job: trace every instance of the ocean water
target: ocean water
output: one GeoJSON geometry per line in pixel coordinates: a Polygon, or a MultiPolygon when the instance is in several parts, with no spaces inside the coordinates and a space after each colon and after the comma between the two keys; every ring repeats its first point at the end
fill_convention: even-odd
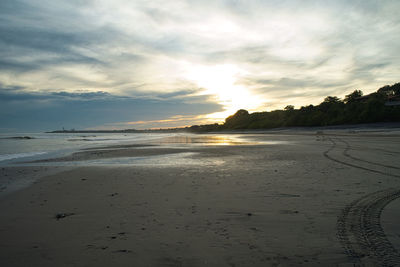
{"type": "Polygon", "coordinates": [[[27,187],[33,184],[44,174],[35,170],[32,172],[26,172],[22,169],[18,170],[16,174],[8,174],[4,167],[20,166],[43,167],[47,175],[61,171],[66,167],[84,165],[84,166],[125,165],[148,165],[152,166],[157,165],[161,166],[169,162],[180,162],[190,160],[185,158],[187,153],[182,153],[179,155],[172,155],[166,161],[166,156],[121,158],[102,159],[79,162],[38,163],[28,163],[31,161],[65,156],[83,149],[88,148],[104,147],[116,145],[148,143],[150,140],[160,144],[159,140],[167,139],[170,137],[174,138],[180,134],[162,133],[100,133],[92,134],[72,133],[0,133],[0,162],[1,172],[0,179],[0,199],[9,194],[27,187]],[[57,166],[54,168],[48,168],[45,166],[57,166]]]}
{"type": "Polygon", "coordinates": [[[105,158],[77,161],[55,162],[31,162],[37,160],[62,157],[83,149],[130,144],[145,144],[152,143],[163,147],[186,148],[213,145],[234,145],[248,143],[234,135],[223,135],[219,134],[201,135],[186,133],[100,133],[93,134],[73,133],[1,133],[0,138],[0,199],[11,193],[30,186],[43,176],[65,170],[71,167],[82,166],[138,166],[156,168],[193,165],[200,166],[219,166],[224,164],[224,159],[216,158],[197,158],[193,156],[199,152],[187,152],[139,157],[127,157],[105,158]],[[29,171],[23,168],[5,168],[3,167],[17,167],[21,166],[28,167],[29,171]]]}
{"type": "Polygon", "coordinates": [[[130,144],[145,144],[152,143],[163,147],[186,148],[204,146],[236,145],[243,144],[254,144],[252,140],[245,140],[235,135],[213,134],[201,135],[185,133],[107,133],[85,134],[81,133],[1,133],[0,138],[0,169],[2,173],[0,177],[0,197],[29,186],[39,179],[45,173],[49,175],[70,167],[81,166],[147,166],[151,168],[194,165],[199,166],[219,166],[225,163],[223,158],[203,158],[193,157],[199,152],[192,152],[188,151],[174,154],[167,154],[139,157],[102,158],[89,160],[60,162],[44,162],[36,163],[31,161],[62,157],[83,149],[130,144]],[[7,173],[7,166],[17,166],[34,167],[33,172],[26,172],[22,169],[17,168],[16,173],[7,173]],[[38,167],[44,169],[44,173],[37,171],[38,167]]]}
{"type": "Polygon", "coordinates": [[[159,133],[86,133],[0,133],[0,165],[6,165],[40,159],[58,157],[69,154],[84,148],[131,143],[140,143],[152,140],[164,138],[173,134],[159,133]]]}

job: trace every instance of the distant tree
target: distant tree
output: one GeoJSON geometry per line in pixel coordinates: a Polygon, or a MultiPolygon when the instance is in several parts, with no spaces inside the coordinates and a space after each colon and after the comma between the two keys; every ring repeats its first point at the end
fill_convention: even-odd
{"type": "Polygon", "coordinates": [[[324,99],[323,103],[338,103],[342,101],[337,97],[335,96],[328,96],[324,99]]]}
{"type": "MultiPolygon", "coordinates": [[[[341,107],[341,103],[342,105],[343,103],[338,97],[334,96],[327,96],[322,103],[317,106],[319,110],[320,110],[326,113],[331,113],[335,110],[341,107]]],[[[329,114],[325,114],[327,115],[329,114]]]]}
{"type": "Polygon", "coordinates": [[[396,96],[399,96],[400,94],[400,83],[395,83],[397,84],[392,85],[392,88],[395,93],[396,96]]]}
{"type": "Polygon", "coordinates": [[[397,83],[391,86],[387,85],[379,89],[378,89],[377,93],[384,95],[388,96],[386,97],[391,97],[400,95],[400,83],[397,83]]]}
{"type": "Polygon", "coordinates": [[[286,111],[290,111],[294,110],[294,106],[292,105],[288,105],[283,109],[286,111]]]}
{"type": "Polygon", "coordinates": [[[237,111],[234,115],[234,116],[238,117],[245,116],[249,115],[249,112],[247,110],[241,109],[237,111]]]}
{"type": "Polygon", "coordinates": [[[229,128],[242,128],[246,126],[249,122],[248,117],[249,119],[249,113],[247,110],[241,109],[234,114],[225,119],[225,126],[227,126],[229,128]]]}
{"type": "Polygon", "coordinates": [[[213,123],[215,124],[198,125],[194,125],[186,128],[190,131],[195,132],[203,132],[216,131],[220,129],[220,125],[217,123],[213,123]]]}
{"type": "Polygon", "coordinates": [[[383,87],[377,90],[379,91],[376,91],[380,94],[386,95],[387,96],[391,96],[395,94],[391,86],[387,85],[383,87]]]}
{"type": "Polygon", "coordinates": [[[349,103],[353,102],[359,98],[363,96],[363,92],[360,90],[356,90],[352,92],[352,93],[345,96],[344,101],[345,103],[349,103]]]}

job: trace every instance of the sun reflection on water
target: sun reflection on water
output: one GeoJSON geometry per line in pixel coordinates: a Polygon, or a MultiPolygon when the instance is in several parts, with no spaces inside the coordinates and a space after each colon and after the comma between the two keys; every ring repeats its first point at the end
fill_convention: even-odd
{"type": "Polygon", "coordinates": [[[187,145],[217,145],[221,146],[232,145],[251,145],[258,144],[258,142],[251,141],[245,140],[233,135],[211,135],[201,136],[184,135],[180,136],[173,136],[165,138],[156,143],[163,145],[169,145],[173,144],[182,145],[182,144],[187,145]]]}

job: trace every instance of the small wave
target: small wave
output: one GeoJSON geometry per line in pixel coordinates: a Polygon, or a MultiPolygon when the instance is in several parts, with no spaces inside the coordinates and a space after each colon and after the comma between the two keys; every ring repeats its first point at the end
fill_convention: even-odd
{"type": "Polygon", "coordinates": [[[68,139],[68,141],[91,141],[89,142],[94,141],[106,141],[115,140],[119,140],[117,139],[92,139],[84,138],[82,139],[68,139]]]}
{"type": "Polygon", "coordinates": [[[35,139],[35,137],[27,136],[14,136],[12,137],[3,137],[0,139],[11,139],[22,140],[26,140],[35,139]]]}
{"type": "Polygon", "coordinates": [[[8,154],[0,155],[0,161],[2,161],[14,159],[28,157],[39,155],[45,154],[48,152],[29,152],[31,153],[26,153],[8,154]]]}

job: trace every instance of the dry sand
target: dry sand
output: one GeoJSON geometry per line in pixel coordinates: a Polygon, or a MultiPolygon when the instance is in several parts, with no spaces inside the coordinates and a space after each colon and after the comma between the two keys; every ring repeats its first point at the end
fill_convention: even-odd
{"type": "MultiPolygon", "coordinates": [[[[27,188],[0,198],[0,266],[301,266],[400,265],[400,231],[400,134],[391,134],[345,133],[347,134],[317,136],[313,134],[268,135],[264,134],[246,136],[252,143],[239,142],[234,145],[212,145],[180,146],[116,147],[93,151],[85,151],[59,160],[63,162],[85,159],[142,156],[154,157],[159,154],[161,164],[108,165],[104,166],[81,166],[46,176],[27,188]],[[171,160],[171,156],[181,152],[194,152],[185,157],[171,160]]],[[[0,171],[2,176],[18,173],[18,169],[5,168],[0,171]]]]}

